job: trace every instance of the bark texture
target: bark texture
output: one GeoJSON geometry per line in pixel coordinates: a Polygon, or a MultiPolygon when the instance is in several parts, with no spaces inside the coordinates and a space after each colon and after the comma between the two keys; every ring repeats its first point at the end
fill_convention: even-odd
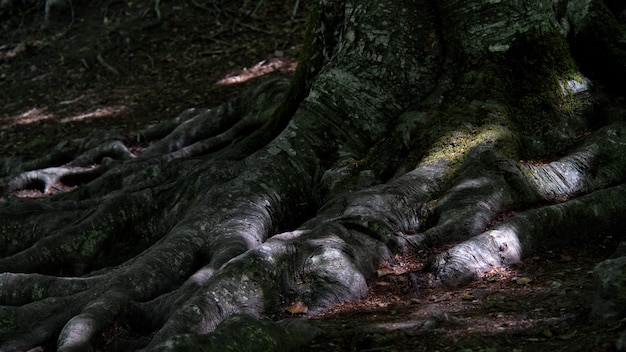
{"type": "Polygon", "coordinates": [[[426,283],[457,285],[480,276],[485,270],[517,263],[537,247],[592,239],[614,233],[625,221],[626,132],[625,113],[608,94],[593,86],[612,83],[612,73],[593,72],[592,82],[579,67],[592,67],[592,58],[574,55],[591,42],[606,53],[601,59],[613,63],[624,55],[624,41],[593,42],[597,33],[623,33],[621,25],[601,1],[582,0],[502,1],[316,1],[312,5],[302,58],[292,83],[274,79],[215,109],[191,109],[167,123],[144,130],[143,137],[155,143],[135,155],[115,135],[99,132],[78,141],[68,141],[36,161],[2,160],[0,212],[0,351],[21,351],[55,342],[59,351],[88,351],[101,332],[116,321],[125,321],[143,338],[116,342],[114,349],[175,350],[225,350],[227,343],[241,343],[231,331],[246,333],[270,350],[302,342],[291,335],[294,329],[314,334],[310,328],[288,321],[275,324],[250,318],[264,318],[299,299],[312,315],[343,301],[363,297],[379,264],[411,246],[425,247],[455,244],[435,257],[416,276],[426,283]],[[19,198],[24,190],[39,191],[43,198],[19,198]],[[593,20],[599,16],[613,20],[601,29],[593,20]]]}

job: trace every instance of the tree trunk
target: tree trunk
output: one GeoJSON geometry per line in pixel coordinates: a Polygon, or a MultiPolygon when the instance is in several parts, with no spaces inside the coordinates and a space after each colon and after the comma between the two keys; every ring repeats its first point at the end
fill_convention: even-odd
{"type": "Polygon", "coordinates": [[[279,341],[291,332],[289,321],[278,327],[242,317],[266,317],[300,300],[313,315],[343,301],[365,296],[367,281],[393,253],[414,246],[426,248],[455,244],[431,258],[422,271],[413,273],[417,283],[457,285],[476,278],[489,269],[516,263],[541,246],[584,241],[608,235],[625,223],[626,129],[623,109],[608,95],[624,89],[612,77],[624,77],[622,27],[612,14],[623,10],[623,5],[588,0],[494,1],[316,1],[310,10],[302,56],[293,81],[272,80],[213,110],[191,109],[170,122],[144,131],[144,138],[154,143],[133,155],[114,134],[99,133],[60,145],[42,158],[28,162],[3,161],[2,196],[0,203],[0,351],[21,351],[55,342],[59,351],[87,351],[101,332],[116,321],[126,321],[141,338],[118,342],[117,349],[174,350],[224,349],[209,333],[230,316],[228,323],[268,332],[252,336],[279,341]],[[42,193],[37,199],[19,197],[28,190],[42,193]],[[592,45],[597,55],[589,56],[584,49],[592,45]]]}

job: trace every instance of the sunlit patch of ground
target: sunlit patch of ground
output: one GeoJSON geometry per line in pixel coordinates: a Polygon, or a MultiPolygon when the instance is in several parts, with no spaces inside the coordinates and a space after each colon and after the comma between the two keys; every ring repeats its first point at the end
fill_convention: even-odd
{"type": "Polygon", "coordinates": [[[154,10],[154,1],[146,0],[107,3],[89,0],[72,3],[72,14],[60,11],[52,16],[50,26],[42,31],[43,6],[15,11],[13,18],[3,18],[0,22],[0,137],[0,160],[10,156],[32,159],[64,140],[83,137],[95,129],[111,130],[127,137],[128,144],[136,143],[137,131],[146,125],[173,118],[188,108],[211,108],[233,98],[241,92],[265,79],[293,73],[300,45],[308,3],[304,1],[276,1],[250,2],[246,0],[238,0],[205,6],[198,2],[178,1],[160,3],[160,17],[154,10]]]}

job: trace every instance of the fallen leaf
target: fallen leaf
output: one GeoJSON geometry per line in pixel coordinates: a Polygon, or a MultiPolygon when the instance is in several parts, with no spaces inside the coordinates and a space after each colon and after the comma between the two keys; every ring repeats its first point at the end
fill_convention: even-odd
{"type": "Polygon", "coordinates": [[[469,294],[465,294],[462,298],[462,300],[471,301],[475,299],[475,297],[471,294],[467,293],[469,294]]]}
{"type": "Polygon", "coordinates": [[[552,331],[548,328],[547,328],[543,330],[542,333],[545,337],[551,338],[553,335],[552,331]]]}
{"type": "Polygon", "coordinates": [[[527,278],[517,278],[515,282],[520,285],[525,285],[531,282],[531,279],[527,278]]]}
{"type": "Polygon", "coordinates": [[[285,310],[293,315],[296,314],[306,314],[308,311],[308,307],[303,303],[299,301],[295,301],[292,305],[285,310]]]}
{"type": "Polygon", "coordinates": [[[558,281],[552,281],[550,285],[553,288],[559,288],[563,285],[558,281]]]}
{"type": "Polygon", "coordinates": [[[393,268],[395,276],[396,275],[401,275],[406,273],[409,271],[405,268],[400,266],[397,266],[393,268]]]}
{"type": "Polygon", "coordinates": [[[575,330],[569,334],[563,335],[558,336],[559,339],[568,340],[572,339],[577,333],[577,330],[575,330]]]}
{"type": "Polygon", "coordinates": [[[394,273],[394,270],[391,268],[380,268],[382,269],[378,269],[377,272],[378,277],[380,277],[392,274],[394,273]]]}
{"type": "Polygon", "coordinates": [[[438,302],[450,300],[452,297],[453,296],[449,293],[445,293],[438,297],[434,296],[429,297],[429,300],[434,302],[436,303],[438,302]]]}
{"type": "Polygon", "coordinates": [[[391,268],[382,268],[377,270],[377,274],[379,278],[380,277],[392,274],[395,275],[401,275],[406,273],[407,271],[408,270],[400,266],[395,266],[391,268]]]}

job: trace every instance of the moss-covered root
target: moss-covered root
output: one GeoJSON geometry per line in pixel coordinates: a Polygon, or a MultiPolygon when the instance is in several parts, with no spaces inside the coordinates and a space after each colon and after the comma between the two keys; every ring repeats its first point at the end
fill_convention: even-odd
{"type": "Polygon", "coordinates": [[[298,299],[307,305],[310,313],[315,314],[345,300],[361,298],[367,293],[367,286],[365,277],[374,273],[378,262],[389,255],[382,243],[336,223],[325,223],[312,230],[299,230],[274,236],[263,244],[228,262],[207,281],[201,284],[193,295],[179,306],[153,337],[150,345],[145,349],[151,351],[172,336],[184,333],[205,334],[214,330],[221,321],[234,314],[248,314],[258,318],[263,314],[269,314],[279,308],[281,302],[298,299]]]}
{"type": "MultiPolygon", "coordinates": [[[[149,201],[154,199],[150,190],[129,194],[123,194],[104,200],[100,207],[91,211],[75,212],[76,220],[72,223],[62,225],[66,227],[59,231],[55,228],[42,228],[45,237],[39,239],[34,243],[26,242],[20,247],[14,247],[15,252],[0,259],[0,272],[19,272],[58,273],[81,275],[100,268],[106,265],[115,265],[125,260],[122,256],[107,262],[98,262],[97,258],[101,258],[102,253],[109,253],[116,242],[122,243],[126,241],[119,234],[127,232],[130,224],[139,226],[146,223],[148,218],[146,214],[153,214],[154,210],[149,201]]],[[[53,221],[50,225],[57,225],[53,221]]],[[[47,214],[55,214],[51,211],[47,214]]]]}
{"type": "Polygon", "coordinates": [[[552,201],[559,201],[582,194],[586,194],[605,187],[617,184],[626,177],[626,160],[623,156],[626,152],[626,123],[615,123],[599,130],[585,140],[584,144],[564,157],[549,163],[530,163],[520,164],[521,174],[526,176],[526,181],[541,198],[552,201]]]}
{"type": "Polygon", "coordinates": [[[433,258],[428,266],[439,282],[449,285],[456,285],[473,280],[492,268],[509,265],[519,262],[523,257],[531,255],[537,246],[547,246],[568,243],[577,243],[593,240],[614,232],[625,224],[626,203],[622,200],[626,198],[626,185],[622,185],[598,191],[567,202],[526,211],[501,223],[491,230],[459,244],[433,258]]]}
{"type": "Polygon", "coordinates": [[[180,352],[188,351],[199,352],[248,351],[294,351],[311,340],[319,333],[319,329],[300,319],[287,319],[276,322],[259,320],[249,315],[238,314],[230,317],[220,324],[213,333],[205,335],[178,335],[155,347],[152,351],[159,352],[175,351],[180,352]]]}
{"type": "Polygon", "coordinates": [[[246,91],[233,100],[214,109],[186,111],[173,121],[167,122],[163,127],[157,126],[143,132],[146,137],[158,136],[172,128],[167,135],[160,139],[140,153],[139,157],[144,159],[168,154],[168,159],[172,159],[218,151],[238,138],[244,137],[251,131],[257,130],[270,119],[281,102],[288,84],[288,80],[280,78],[266,81],[256,87],[246,91]],[[180,125],[173,126],[176,122],[180,125]]]}
{"type": "Polygon", "coordinates": [[[4,305],[0,306],[0,351],[9,352],[27,351],[31,349],[54,339],[61,326],[75,314],[80,306],[77,302],[80,302],[81,297],[85,299],[85,293],[78,293],[73,295],[58,297],[50,297],[43,300],[20,306],[14,306],[4,305]]]}

